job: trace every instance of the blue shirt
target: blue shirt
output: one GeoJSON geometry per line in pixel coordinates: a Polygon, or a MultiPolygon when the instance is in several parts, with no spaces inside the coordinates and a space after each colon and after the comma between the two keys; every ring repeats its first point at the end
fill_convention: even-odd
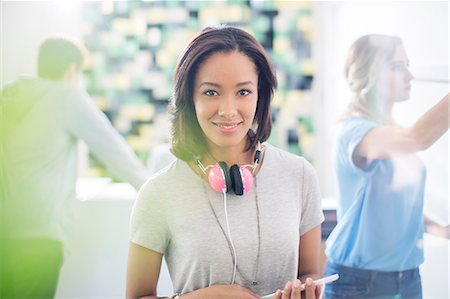
{"type": "Polygon", "coordinates": [[[423,164],[416,154],[406,155],[389,159],[377,160],[372,161],[362,168],[357,167],[353,161],[352,156],[356,148],[368,132],[378,124],[357,117],[352,117],[342,122],[339,128],[338,137],[334,151],[334,166],[339,187],[337,217],[338,223],[326,242],[326,253],[329,261],[349,267],[381,271],[401,271],[418,267],[423,261],[423,203],[426,172],[423,164]]]}

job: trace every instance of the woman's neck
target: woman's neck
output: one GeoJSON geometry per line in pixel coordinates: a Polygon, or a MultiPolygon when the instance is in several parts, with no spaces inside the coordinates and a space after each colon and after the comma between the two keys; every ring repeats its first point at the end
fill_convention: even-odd
{"type": "Polygon", "coordinates": [[[230,168],[233,164],[244,165],[254,165],[254,160],[257,148],[259,149],[258,162],[257,167],[252,170],[253,174],[256,175],[259,171],[263,162],[265,154],[264,145],[260,144],[262,145],[258,145],[256,149],[251,149],[246,151],[245,152],[243,148],[240,153],[240,151],[228,149],[229,150],[222,149],[219,151],[211,151],[211,149],[198,161],[193,161],[189,162],[190,167],[201,177],[207,181],[207,170],[208,166],[213,165],[220,161],[225,161],[230,168]]]}
{"type": "Polygon", "coordinates": [[[210,148],[208,152],[202,159],[209,164],[213,164],[219,161],[224,161],[230,166],[234,164],[244,165],[253,163],[254,150],[252,149],[246,151],[244,148],[237,147],[233,148],[210,148]]]}
{"type": "Polygon", "coordinates": [[[393,107],[392,103],[391,103],[387,101],[383,101],[381,105],[379,105],[379,107],[377,111],[377,119],[380,123],[385,124],[390,123],[392,120],[392,113],[393,107]]]}
{"type": "Polygon", "coordinates": [[[393,103],[390,99],[375,95],[372,95],[371,102],[372,119],[378,123],[381,124],[386,124],[391,122],[392,118],[393,103]]]}

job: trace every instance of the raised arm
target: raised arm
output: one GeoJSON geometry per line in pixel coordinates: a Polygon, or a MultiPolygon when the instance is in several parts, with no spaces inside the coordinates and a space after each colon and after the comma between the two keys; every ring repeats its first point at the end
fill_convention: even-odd
{"type": "Polygon", "coordinates": [[[408,129],[404,129],[393,126],[382,126],[372,129],[363,139],[356,149],[354,158],[355,164],[360,165],[357,158],[364,158],[369,160],[380,159],[385,159],[391,157],[404,155],[427,149],[444,134],[448,130],[450,125],[449,112],[449,106],[450,94],[447,95],[426,112],[408,129]]]}
{"type": "Polygon", "coordinates": [[[98,160],[102,162],[114,175],[121,179],[130,183],[137,189],[145,182],[149,175],[148,171],[140,160],[136,156],[124,139],[113,127],[107,118],[97,107],[86,93],[80,91],[67,100],[67,104],[65,108],[65,116],[68,129],[70,133],[86,142],[90,150],[98,160]]]}

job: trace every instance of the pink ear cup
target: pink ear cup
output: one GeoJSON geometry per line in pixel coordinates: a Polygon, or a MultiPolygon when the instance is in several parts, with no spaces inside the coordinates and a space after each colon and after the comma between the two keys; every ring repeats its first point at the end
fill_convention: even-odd
{"type": "Polygon", "coordinates": [[[241,174],[244,187],[244,191],[245,193],[251,190],[251,189],[253,185],[253,176],[251,172],[248,168],[244,166],[240,166],[241,174]]]}
{"type": "Polygon", "coordinates": [[[215,164],[209,171],[208,176],[208,180],[211,187],[217,192],[222,193],[222,191],[225,187],[224,175],[223,174],[221,169],[218,164],[215,164]]]}
{"type": "MultiPolygon", "coordinates": [[[[217,192],[221,193],[224,188],[226,189],[225,184],[224,175],[222,170],[219,165],[220,164],[216,164],[208,171],[208,180],[211,187],[217,192]]],[[[251,190],[253,183],[254,179],[252,173],[248,168],[244,166],[240,166],[240,170],[245,193],[251,190]]]]}

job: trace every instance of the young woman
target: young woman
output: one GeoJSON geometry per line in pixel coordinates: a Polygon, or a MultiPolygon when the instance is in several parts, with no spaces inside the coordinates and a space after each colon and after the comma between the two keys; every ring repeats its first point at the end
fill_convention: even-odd
{"type": "Polygon", "coordinates": [[[412,75],[408,69],[409,62],[399,37],[379,35],[366,35],[355,41],[349,51],[345,72],[353,97],[347,111],[340,124],[338,139],[334,154],[339,191],[338,224],[327,241],[328,262],[326,272],[340,274],[340,279],[326,288],[326,298],[422,298],[421,280],[418,266],[423,262],[423,208],[425,177],[425,168],[416,153],[429,147],[449,129],[449,94],[418,119],[411,128],[401,128],[392,119],[392,108],[397,103],[409,99],[412,75]]]}
{"type": "Polygon", "coordinates": [[[174,93],[172,101],[172,151],[177,160],[146,183],[140,192],[132,212],[130,246],[127,279],[127,298],[157,298],[156,289],[162,257],[166,259],[176,294],[167,298],[257,298],[276,292],[272,298],[301,298],[300,281],[306,282],[305,298],[316,298],[319,288],[314,285],[311,278],[318,277],[320,270],[320,225],[323,220],[317,179],[314,170],[306,160],[278,149],[265,142],[271,131],[270,103],[276,83],[276,77],[262,46],[250,35],[244,31],[233,27],[205,28],[186,48],[176,68],[174,93]]]}

